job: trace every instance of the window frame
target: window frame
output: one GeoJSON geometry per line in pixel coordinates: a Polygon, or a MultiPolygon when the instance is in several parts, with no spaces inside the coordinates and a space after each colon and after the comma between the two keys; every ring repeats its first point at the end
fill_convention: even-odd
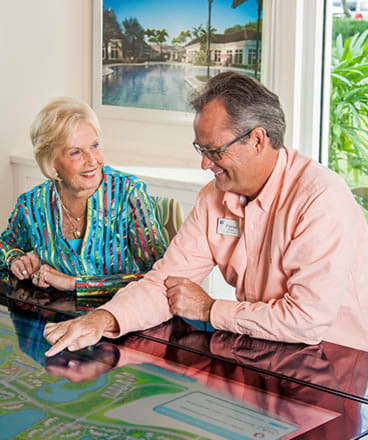
{"type": "Polygon", "coordinates": [[[325,135],[326,106],[322,104],[329,92],[328,73],[323,65],[323,58],[327,59],[324,35],[326,26],[325,19],[329,12],[325,10],[329,2],[318,0],[268,0],[265,4],[264,16],[263,21],[265,29],[271,30],[263,35],[262,79],[263,83],[278,95],[285,112],[287,127],[285,145],[289,148],[295,148],[311,158],[325,162],[321,149],[321,145],[324,141],[325,135]]]}

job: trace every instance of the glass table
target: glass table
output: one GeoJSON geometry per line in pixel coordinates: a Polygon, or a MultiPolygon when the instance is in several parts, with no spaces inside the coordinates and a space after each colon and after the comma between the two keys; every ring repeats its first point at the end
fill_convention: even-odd
{"type": "Polygon", "coordinates": [[[72,296],[61,292],[36,290],[33,286],[8,280],[0,285],[0,439],[7,439],[137,439],[262,439],[269,440],[284,439],[355,439],[368,437],[367,353],[325,342],[315,346],[270,342],[213,330],[208,324],[185,321],[177,317],[155,328],[113,340],[103,340],[94,346],[77,352],[65,351],[49,359],[43,356],[49,345],[43,337],[43,329],[47,321],[59,321],[84,313],[96,304],[78,301],[72,296]]]}

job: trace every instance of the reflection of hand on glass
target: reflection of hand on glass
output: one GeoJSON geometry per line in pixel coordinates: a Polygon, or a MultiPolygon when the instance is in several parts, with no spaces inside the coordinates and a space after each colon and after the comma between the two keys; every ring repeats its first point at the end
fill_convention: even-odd
{"type": "Polygon", "coordinates": [[[78,352],[70,352],[66,350],[52,357],[46,359],[46,363],[45,367],[48,373],[54,376],[64,377],[72,382],[82,382],[91,380],[96,378],[110,370],[116,366],[120,357],[120,353],[118,349],[114,344],[103,342],[98,344],[91,349],[82,350],[78,352]]]}
{"type": "Polygon", "coordinates": [[[68,294],[61,294],[58,292],[48,291],[41,289],[34,288],[33,286],[28,286],[24,283],[20,283],[14,290],[12,294],[12,299],[17,300],[23,301],[38,305],[45,306],[52,308],[59,311],[75,311],[75,296],[68,294]]]}
{"type": "Polygon", "coordinates": [[[128,365],[145,363],[164,356],[167,347],[163,344],[158,344],[139,337],[131,336],[119,344],[115,344],[108,342],[101,342],[90,348],[72,352],[68,350],[64,350],[54,356],[46,358],[46,363],[45,367],[48,373],[54,376],[64,377],[72,382],[81,382],[95,379],[114,368],[128,365]]]}

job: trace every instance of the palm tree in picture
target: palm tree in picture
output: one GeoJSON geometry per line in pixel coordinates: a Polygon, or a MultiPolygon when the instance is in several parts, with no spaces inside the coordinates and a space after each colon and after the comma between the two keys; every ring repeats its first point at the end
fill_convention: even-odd
{"type": "Polygon", "coordinates": [[[179,44],[185,44],[188,39],[192,38],[192,32],[189,30],[183,30],[185,31],[181,31],[179,35],[176,37],[172,39],[172,44],[176,45],[179,44]]]}
{"type": "Polygon", "coordinates": [[[148,37],[148,41],[152,43],[155,43],[159,45],[160,53],[160,57],[162,54],[162,45],[167,39],[169,35],[168,34],[166,30],[167,29],[147,29],[145,33],[148,37]]]}
{"type": "Polygon", "coordinates": [[[211,22],[212,4],[213,0],[208,0],[208,24],[207,28],[206,45],[206,52],[207,72],[207,78],[211,77],[210,76],[210,63],[211,53],[210,49],[211,39],[211,33],[212,31],[211,26],[211,22]]]}
{"type": "Polygon", "coordinates": [[[124,32],[130,48],[130,54],[133,60],[138,56],[139,56],[144,43],[145,31],[136,18],[130,18],[123,20],[122,25],[123,23],[124,32]]]}
{"type": "MultiPolygon", "coordinates": [[[[254,74],[255,78],[259,79],[259,75],[260,45],[260,35],[261,29],[260,29],[262,10],[263,12],[263,0],[257,0],[257,6],[258,4],[257,13],[257,21],[256,42],[256,52],[255,67],[254,74]]],[[[244,3],[248,1],[249,0],[232,0],[232,8],[235,8],[244,3]]]]}
{"type": "Polygon", "coordinates": [[[201,38],[200,37],[204,30],[203,26],[201,25],[200,25],[196,27],[193,27],[191,32],[193,39],[201,38]]]}

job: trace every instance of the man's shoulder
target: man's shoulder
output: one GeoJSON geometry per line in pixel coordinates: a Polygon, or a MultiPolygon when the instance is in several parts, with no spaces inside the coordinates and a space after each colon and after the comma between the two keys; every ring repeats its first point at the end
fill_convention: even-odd
{"type": "Polygon", "coordinates": [[[312,193],[318,191],[332,189],[347,190],[348,188],[345,182],[338,174],[312,159],[304,156],[295,150],[287,150],[287,164],[285,170],[284,181],[284,185],[290,187],[290,190],[312,193]]]}
{"type": "Polygon", "coordinates": [[[205,203],[222,202],[224,196],[224,192],[217,189],[215,179],[213,179],[200,189],[198,196],[198,201],[205,203]]]}

